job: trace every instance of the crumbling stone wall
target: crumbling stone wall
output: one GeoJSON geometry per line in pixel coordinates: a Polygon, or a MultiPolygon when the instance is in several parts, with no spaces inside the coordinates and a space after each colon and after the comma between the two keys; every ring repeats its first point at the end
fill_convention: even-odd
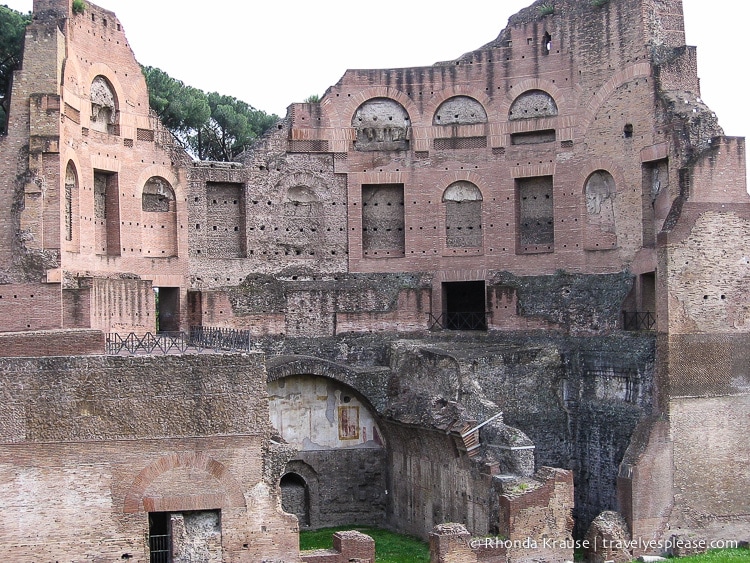
{"type": "Polygon", "coordinates": [[[240,284],[226,287],[212,291],[204,290],[193,297],[194,317],[207,326],[222,326],[250,330],[256,336],[284,334],[293,337],[320,337],[349,332],[409,330],[423,330],[427,325],[427,317],[430,307],[429,279],[419,274],[320,274],[305,268],[290,268],[281,274],[273,275],[255,274],[247,276],[240,284]]]}
{"type": "Polygon", "coordinates": [[[436,522],[455,521],[463,522],[478,535],[490,534],[491,494],[491,477],[488,469],[484,474],[465,456],[458,452],[452,437],[440,432],[386,423],[384,427],[389,443],[389,465],[391,470],[389,493],[390,504],[389,517],[403,532],[423,537],[427,535],[436,522]]]}

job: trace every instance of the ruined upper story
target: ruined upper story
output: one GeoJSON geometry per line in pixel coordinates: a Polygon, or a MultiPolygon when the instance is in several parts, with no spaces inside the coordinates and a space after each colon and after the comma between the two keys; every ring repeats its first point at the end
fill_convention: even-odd
{"type": "MultiPolygon", "coordinates": [[[[425,310],[440,311],[456,299],[445,284],[471,283],[477,298],[471,309],[493,308],[490,285],[501,295],[509,294],[504,280],[547,275],[563,270],[573,275],[635,273],[647,280],[633,298],[635,310],[653,310],[659,232],[674,225],[686,197],[730,202],[744,189],[744,146],[713,143],[722,132],[713,113],[700,101],[695,48],[685,46],[680,0],[565,0],[535,3],[512,17],[497,39],[452,61],[419,68],[349,71],[316,103],[291,105],[288,115],[236,163],[192,163],[150,113],[145,81],[115,14],[88,3],[84,13],[73,13],[71,0],[38,0],[27,36],[23,68],[16,73],[7,138],[1,142],[16,151],[5,163],[0,196],[12,219],[0,224],[11,245],[2,247],[3,267],[29,256],[34,275],[73,291],[88,289],[80,280],[126,277],[134,282],[93,283],[90,326],[111,328],[110,303],[125,301],[129,317],[120,326],[150,329],[154,285],[179,293],[180,326],[186,326],[188,291],[192,289],[203,322],[247,325],[247,318],[234,319],[234,295],[250,282],[274,285],[266,307],[257,306],[261,332],[281,332],[285,313],[298,310],[303,325],[302,293],[318,291],[327,316],[340,308],[360,311],[344,294],[370,295],[374,311],[393,306],[392,286],[417,291],[419,298],[399,297],[411,311],[408,326],[422,328],[425,310]],[[202,290],[225,293],[213,306],[202,290]]],[[[332,330],[367,328],[331,320],[332,330]]],[[[514,309],[517,304],[496,299],[498,310],[514,309]]]]}
{"type": "Polygon", "coordinates": [[[497,39],[452,61],[416,68],[347,71],[338,83],[329,88],[319,103],[292,104],[286,121],[243,159],[248,169],[247,210],[260,224],[244,235],[241,253],[258,272],[281,272],[290,267],[326,272],[433,272],[444,280],[470,269],[478,277],[497,270],[523,275],[549,274],[559,269],[582,273],[608,273],[631,269],[641,272],[654,271],[656,236],[682,190],[679,170],[700,155],[721,132],[715,115],[700,101],[695,48],[685,46],[681,1],[625,0],[568,0],[551,3],[539,1],[513,16],[497,39]],[[318,217],[310,222],[298,208],[293,228],[282,219],[292,205],[318,217]],[[346,264],[320,249],[346,253],[346,264]]]}

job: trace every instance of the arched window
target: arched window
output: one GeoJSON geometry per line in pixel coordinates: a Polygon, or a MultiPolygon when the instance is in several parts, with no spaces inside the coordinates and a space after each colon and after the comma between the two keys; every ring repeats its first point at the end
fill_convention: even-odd
{"type": "Polygon", "coordinates": [[[110,133],[116,133],[116,125],[118,121],[118,109],[117,100],[114,89],[108,80],[102,76],[98,76],[92,81],[90,93],[91,113],[90,128],[101,132],[110,133]]]}
{"type": "Polygon", "coordinates": [[[65,241],[74,241],[74,228],[77,227],[74,214],[78,206],[78,178],[76,168],[71,160],[66,167],[65,181],[64,208],[65,234],[65,241]]]}
{"type": "Polygon", "coordinates": [[[546,92],[539,90],[530,90],[522,94],[515,99],[510,108],[509,115],[509,121],[554,116],[558,115],[558,108],[553,98],[546,92]]]}
{"type": "Polygon", "coordinates": [[[483,246],[482,227],[482,194],[478,187],[469,181],[457,181],[450,185],[443,193],[442,200],[445,205],[445,223],[446,247],[479,247],[483,246]]]}
{"type": "Polygon", "coordinates": [[[615,215],[615,204],[616,188],[614,179],[610,173],[604,170],[598,170],[591,174],[586,181],[585,188],[586,214],[587,218],[586,227],[586,248],[590,250],[599,249],[603,250],[617,247],[617,241],[615,215]]]}
{"type": "Polygon", "coordinates": [[[487,123],[487,114],[482,104],[473,98],[466,96],[455,96],[443,102],[436,111],[433,117],[433,125],[466,125],[483,123],[487,123]]]}
{"type": "Polygon", "coordinates": [[[165,178],[155,176],[150,178],[145,184],[142,193],[142,211],[144,212],[143,221],[145,238],[143,240],[143,254],[152,257],[168,257],[177,256],[177,237],[176,200],[174,192],[169,182],[165,178]]]}
{"type": "Polygon", "coordinates": [[[352,119],[352,126],[356,131],[355,149],[359,151],[399,151],[408,149],[408,129],[410,125],[409,115],[403,106],[396,101],[388,98],[374,98],[362,104],[356,111],[352,119]]]}

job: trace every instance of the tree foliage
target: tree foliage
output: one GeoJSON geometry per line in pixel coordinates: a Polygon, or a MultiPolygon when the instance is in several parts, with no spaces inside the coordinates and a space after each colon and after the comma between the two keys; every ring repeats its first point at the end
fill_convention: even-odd
{"type": "Polygon", "coordinates": [[[233,97],[213,92],[206,94],[201,90],[188,86],[159,69],[151,67],[144,67],[143,71],[149,90],[150,107],[156,112],[164,124],[193,156],[201,160],[229,161],[233,159],[275,123],[280,118],[273,114],[269,114],[233,97]]]}
{"type": "Polygon", "coordinates": [[[7,114],[9,110],[10,92],[13,71],[18,68],[22,59],[23,44],[26,27],[31,20],[31,13],[25,15],[5,6],[0,6],[0,131],[4,131],[7,114]]]}

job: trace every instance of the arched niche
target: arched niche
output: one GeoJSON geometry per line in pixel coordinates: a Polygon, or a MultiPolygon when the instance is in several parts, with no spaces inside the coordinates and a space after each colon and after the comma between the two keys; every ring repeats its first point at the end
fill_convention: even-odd
{"type": "Polygon", "coordinates": [[[487,114],[482,104],[473,98],[466,96],[455,96],[443,102],[436,111],[433,117],[433,125],[467,125],[485,123],[488,121],[487,114]]]}
{"type": "Polygon", "coordinates": [[[457,181],[448,186],[441,197],[445,207],[445,225],[446,247],[475,248],[483,245],[482,229],[482,193],[476,185],[468,181],[457,181]]]}
{"type": "Polygon", "coordinates": [[[299,474],[294,472],[287,472],[280,478],[281,502],[283,511],[297,516],[300,527],[309,527],[311,522],[310,513],[311,506],[309,486],[305,479],[299,474]]]}
{"type": "Polygon", "coordinates": [[[613,176],[607,170],[597,170],[590,175],[585,182],[584,191],[586,206],[586,249],[591,250],[606,250],[617,246],[615,206],[616,186],[613,176]]]}
{"type": "Polygon", "coordinates": [[[410,125],[409,115],[405,108],[398,102],[389,98],[375,98],[365,102],[356,110],[352,120],[352,126],[356,132],[355,149],[359,151],[399,151],[408,149],[408,133],[410,125]]]}
{"type": "Polygon", "coordinates": [[[142,194],[142,210],[145,212],[164,212],[175,211],[175,195],[171,185],[167,180],[161,177],[153,176],[145,183],[142,194]]]}
{"type": "Polygon", "coordinates": [[[66,167],[64,189],[64,216],[65,240],[69,242],[78,242],[77,232],[78,228],[78,223],[76,219],[79,195],[78,190],[79,183],[77,170],[73,161],[69,161],[66,167]]]}
{"type": "Polygon", "coordinates": [[[90,99],[91,107],[90,128],[94,130],[106,133],[113,133],[118,120],[118,103],[115,91],[108,79],[100,75],[93,79],[90,89],[90,99]]]}
{"type": "Polygon", "coordinates": [[[141,200],[143,215],[144,234],[143,245],[143,254],[150,257],[170,257],[177,256],[177,221],[175,193],[170,183],[162,177],[152,176],[144,185],[141,200]]]}
{"type": "Polygon", "coordinates": [[[508,117],[510,121],[546,117],[550,117],[558,115],[558,109],[555,101],[550,94],[541,90],[530,90],[518,96],[511,105],[508,117]]]}

